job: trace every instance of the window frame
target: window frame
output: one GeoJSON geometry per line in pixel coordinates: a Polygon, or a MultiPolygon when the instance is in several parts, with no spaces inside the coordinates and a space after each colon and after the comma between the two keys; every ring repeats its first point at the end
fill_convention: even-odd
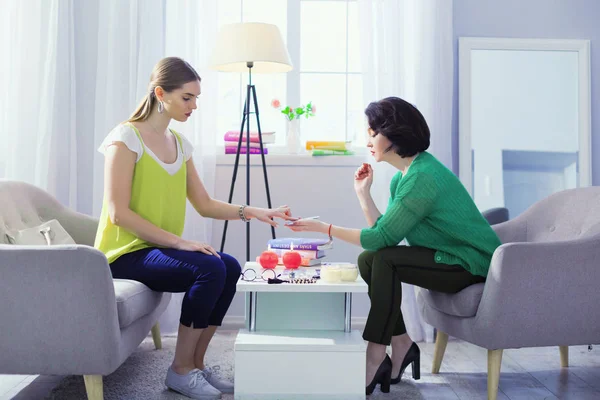
{"type": "MultiPolygon", "coordinates": [[[[302,3],[319,2],[324,0],[287,0],[287,15],[286,35],[287,49],[294,67],[290,72],[286,73],[286,98],[281,100],[283,104],[301,104],[301,74],[329,74],[344,77],[345,96],[343,101],[344,107],[344,120],[343,124],[344,134],[344,141],[352,143],[351,144],[357,152],[357,146],[361,147],[366,144],[366,140],[360,140],[360,137],[349,137],[349,77],[353,75],[362,76],[362,72],[349,71],[349,22],[350,15],[349,8],[351,3],[357,3],[359,0],[326,0],[330,2],[339,2],[345,4],[345,34],[346,46],[344,71],[335,72],[329,71],[310,70],[302,71],[300,67],[301,63],[301,49],[302,3]]],[[[240,123],[245,96],[246,82],[240,74],[239,100],[240,99],[239,111],[240,123]]],[[[269,150],[277,154],[285,153],[285,143],[274,143],[268,145],[269,150]]],[[[244,23],[244,0],[240,0],[240,21],[244,23]]],[[[319,107],[318,100],[314,104],[319,107]]],[[[264,114],[265,110],[259,110],[264,114]]],[[[251,125],[251,129],[256,128],[251,125]]]]}

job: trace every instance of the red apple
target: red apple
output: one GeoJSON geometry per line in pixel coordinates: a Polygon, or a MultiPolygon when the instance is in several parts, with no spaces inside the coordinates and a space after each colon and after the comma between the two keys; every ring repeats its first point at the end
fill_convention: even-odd
{"type": "Polygon", "coordinates": [[[275,268],[278,262],[278,254],[272,251],[264,251],[260,256],[259,261],[260,265],[265,269],[271,269],[275,268]]]}
{"type": "Polygon", "coordinates": [[[298,252],[294,251],[289,251],[283,254],[283,263],[286,268],[291,269],[297,269],[300,265],[302,260],[300,255],[298,252]]]}

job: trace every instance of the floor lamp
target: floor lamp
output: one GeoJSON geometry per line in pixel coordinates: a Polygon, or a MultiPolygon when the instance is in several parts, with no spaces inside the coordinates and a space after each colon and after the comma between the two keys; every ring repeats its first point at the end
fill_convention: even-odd
{"type": "MultiPolygon", "coordinates": [[[[237,23],[223,26],[218,35],[215,48],[212,55],[211,69],[226,72],[248,72],[248,81],[241,125],[228,202],[232,201],[239,163],[244,127],[246,134],[246,204],[250,206],[250,115],[254,114],[256,119],[268,207],[272,207],[271,203],[267,172],[264,153],[258,105],[255,85],[252,84],[252,73],[271,73],[290,72],[292,66],[288,52],[284,44],[279,30],[275,25],[262,23],[237,23]],[[253,105],[255,111],[250,111],[253,105]]],[[[246,223],[246,261],[250,261],[250,224],[246,223]]],[[[225,221],[220,249],[223,253],[228,225],[228,221],[225,221]]],[[[275,229],[271,227],[272,237],[275,238],[275,229]]]]}

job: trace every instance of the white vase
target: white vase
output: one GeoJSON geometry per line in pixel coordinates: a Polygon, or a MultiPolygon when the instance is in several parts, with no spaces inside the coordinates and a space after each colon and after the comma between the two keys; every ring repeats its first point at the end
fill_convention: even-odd
{"type": "Polygon", "coordinates": [[[297,154],[301,153],[302,148],[301,147],[301,143],[299,127],[299,120],[296,118],[287,122],[287,126],[286,141],[289,154],[297,154]]]}

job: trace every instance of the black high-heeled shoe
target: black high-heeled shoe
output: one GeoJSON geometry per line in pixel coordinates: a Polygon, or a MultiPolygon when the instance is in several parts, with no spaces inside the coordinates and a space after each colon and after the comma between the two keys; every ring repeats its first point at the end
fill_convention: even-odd
{"type": "Polygon", "coordinates": [[[373,379],[370,384],[366,388],[366,395],[370,395],[374,390],[377,384],[380,383],[381,392],[385,393],[389,393],[391,380],[392,362],[388,355],[386,353],[386,357],[380,365],[373,379]]]}
{"type": "Polygon", "coordinates": [[[412,376],[414,380],[420,380],[420,349],[414,341],[411,346],[407,352],[403,360],[399,373],[397,377],[392,379],[391,382],[392,384],[396,384],[400,382],[404,371],[408,365],[412,363],[412,376]]]}

